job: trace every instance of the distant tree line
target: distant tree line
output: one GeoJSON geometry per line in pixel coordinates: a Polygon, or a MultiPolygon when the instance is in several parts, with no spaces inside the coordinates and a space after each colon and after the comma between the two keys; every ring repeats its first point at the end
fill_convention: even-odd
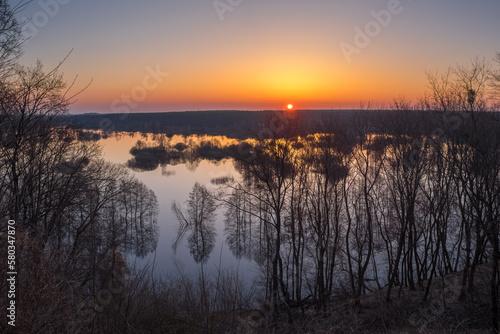
{"type": "MultiPolygon", "coordinates": [[[[94,135],[82,134],[82,139],[93,140],[98,140],[100,136],[108,136],[118,132],[135,132],[163,134],[169,137],[176,135],[182,135],[186,136],[195,135],[225,136],[243,140],[249,138],[259,139],[259,132],[268,125],[265,120],[280,110],[251,111],[229,110],[213,111],[145,113],[117,114],[97,114],[65,115],[61,117],[61,121],[71,124],[81,130],[95,130],[94,135]]],[[[352,122],[356,119],[362,118],[366,120],[365,126],[373,132],[379,131],[377,124],[380,118],[395,113],[392,108],[379,109],[368,106],[364,109],[348,110],[297,110],[292,113],[301,120],[301,127],[297,131],[297,135],[305,136],[309,134],[313,134],[318,130],[316,125],[324,119],[325,115],[334,114],[337,120],[347,123],[352,122]]],[[[423,107],[419,104],[410,106],[414,108],[423,107]]],[[[424,112],[433,113],[433,110],[420,110],[424,112]]]]}

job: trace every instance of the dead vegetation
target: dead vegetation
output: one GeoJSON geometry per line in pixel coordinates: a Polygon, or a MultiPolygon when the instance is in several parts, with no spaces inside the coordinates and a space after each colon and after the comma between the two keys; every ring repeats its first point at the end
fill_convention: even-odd
{"type": "Polygon", "coordinates": [[[397,295],[390,303],[385,300],[387,289],[383,288],[370,294],[361,296],[360,305],[355,305],[354,298],[339,297],[330,299],[327,304],[326,311],[317,311],[313,304],[305,306],[303,311],[297,308],[292,310],[294,322],[289,323],[285,314],[275,316],[268,310],[262,309],[249,311],[240,315],[238,328],[230,333],[302,333],[306,334],[363,333],[490,333],[489,324],[489,316],[490,307],[488,289],[491,268],[491,264],[483,264],[478,267],[476,286],[473,293],[467,294],[467,300],[459,301],[462,271],[436,278],[432,284],[427,301],[422,300],[424,293],[421,289],[411,290],[405,287],[397,287],[397,295]]]}

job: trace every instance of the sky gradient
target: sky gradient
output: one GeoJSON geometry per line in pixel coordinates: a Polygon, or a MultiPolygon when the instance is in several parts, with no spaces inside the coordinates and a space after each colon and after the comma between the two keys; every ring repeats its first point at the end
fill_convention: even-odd
{"type": "Polygon", "coordinates": [[[264,0],[160,0],[41,0],[32,2],[17,18],[30,20],[25,27],[25,36],[29,36],[22,62],[31,65],[39,58],[49,69],[74,50],[61,69],[69,82],[78,74],[75,92],[93,79],[91,86],[78,96],[78,101],[70,108],[73,113],[90,112],[198,110],[215,109],[279,109],[290,103],[301,109],[311,108],[320,109],[357,108],[361,102],[387,107],[394,97],[404,96],[412,101],[425,92],[427,71],[445,70],[449,65],[464,64],[476,56],[483,56],[489,61],[500,48],[500,0],[433,0],[374,0],[370,1],[352,0],[264,0]],[[357,50],[346,56],[346,50],[357,50]]]}

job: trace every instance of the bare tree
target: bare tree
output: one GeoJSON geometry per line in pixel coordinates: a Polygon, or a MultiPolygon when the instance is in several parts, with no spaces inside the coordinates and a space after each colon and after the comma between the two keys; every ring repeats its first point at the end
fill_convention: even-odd
{"type": "Polygon", "coordinates": [[[353,173],[348,182],[344,182],[344,197],[347,222],[345,238],[345,248],[352,291],[354,295],[356,305],[360,305],[360,297],[366,287],[365,282],[367,270],[373,257],[375,230],[377,217],[380,213],[376,210],[381,206],[377,205],[376,189],[380,184],[381,173],[386,157],[383,136],[378,136],[371,133],[370,125],[361,121],[356,125],[357,135],[357,144],[351,154],[350,162],[353,173]]]}
{"type": "Polygon", "coordinates": [[[21,1],[15,6],[12,8],[6,0],[1,0],[0,3],[0,81],[4,81],[11,75],[12,71],[16,65],[19,58],[22,54],[22,50],[21,48],[23,41],[21,34],[22,24],[17,21],[15,17],[18,14],[26,7],[29,2],[21,1]]]}
{"type": "MultiPolygon", "coordinates": [[[[500,106],[500,67],[491,72],[491,85],[493,90],[492,95],[493,95],[493,99],[496,101],[497,105],[496,104],[497,109],[497,111],[500,106]]],[[[499,66],[500,66],[500,52],[497,52],[494,60],[498,67],[499,66]]]]}
{"type": "Polygon", "coordinates": [[[316,273],[314,294],[319,307],[326,307],[326,299],[332,293],[333,279],[333,272],[336,265],[340,245],[341,229],[341,223],[340,219],[344,201],[342,189],[342,180],[348,175],[348,167],[345,163],[343,156],[345,148],[342,142],[342,134],[338,132],[315,136],[313,141],[309,143],[310,147],[303,164],[311,167],[307,169],[308,175],[306,188],[309,195],[306,199],[305,207],[306,211],[308,236],[309,234],[314,251],[315,269],[316,273]]]}
{"type": "Polygon", "coordinates": [[[391,291],[398,274],[402,274],[401,281],[407,283],[413,291],[415,287],[414,279],[418,276],[418,283],[422,282],[422,277],[415,272],[420,272],[420,263],[418,247],[420,232],[416,222],[417,199],[419,195],[426,164],[425,149],[421,136],[424,130],[420,127],[424,124],[424,119],[406,107],[402,110],[398,110],[398,114],[394,115],[389,126],[389,131],[392,135],[389,141],[385,171],[388,184],[388,189],[391,195],[392,206],[399,222],[396,253],[394,259],[389,265],[390,271],[389,282],[386,299],[391,300],[391,291]],[[403,258],[406,271],[400,269],[400,262],[403,258]]]}
{"type": "MultiPolygon", "coordinates": [[[[80,301],[100,299],[99,293],[116,270],[124,269],[123,255],[130,252],[142,257],[156,247],[157,235],[156,217],[158,213],[156,197],[143,184],[131,177],[125,169],[101,161],[97,145],[78,141],[76,132],[58,117],[65,113],[74,96],[70,92],[72,85],[67,85],[59,71],[60,65],[47,73],[39,62],[31,67],[20,66],[16,62],[21,52],[20,26],[14,19],[15,14],[24,7],[24,1],[11,10],[5,0],[0,2],[0,192],[1,197],[0,214],[4,221],[11,219],[16,221],[18,288],[19,314],[30,314],[30,317],[20,317],[16,327],[23,332],[58,332],[72,324],[79,324],[83,328],[91,328],[98,318],[95,313],[102,312],[102,308],[93,308],[90,321],[83,320],[77,310],[80,301]]],[[[0,288],[4,292],[5,284],[1,283],[0,288]]]]}
{"type": "Polygon", "coordinates": [[[191,253],[194,259],[198,263],[205,263],[208,259],[215,245],[215,227],[212,225],[215,218],[215,211],[217,207],[213,198],[205,186],[196,182],[189,196],[188,205],[186,213],[173,201],[172,210],[175,214],[179,222],[179,227],[176,239],[173,245],[173,249],[176,250],[180,241],[181,241],[187,231],[191,231],[188,241],[191,253]]]}

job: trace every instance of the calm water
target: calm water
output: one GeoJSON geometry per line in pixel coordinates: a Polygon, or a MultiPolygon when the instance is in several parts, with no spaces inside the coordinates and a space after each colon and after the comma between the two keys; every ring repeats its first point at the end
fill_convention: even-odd
{"type": "MultiPolygon", "coordinates": [[[[156,253],[148,255],[145,259],[133,259],[139,267],[147,264],[154,265],[154,271],[157,276],[169,275],[174,276],[178,275],[180,270],[187,275],[197,275],[200,265],[195,262],[190,253],[185,236],[175,253],[171,247],[176,236],[179,223],[171,208],[173,200],[184,207],[194,184],[197,182],[213,190],[215,186],[209,181],[217,177],[230,176],[237,178],[239,173],[235,170],[232,159],[226,159],[217,164],[203,159],[198,165],[183,164],[158,168],[152,171],[130,171],[148,187],[154,191],[157,197],[160,210],[158,218],[159,238],[156,253]]],[[[236,270],[245,281],[250,282],[256,276],[257,271],[253,264],[247,259],[237,259],[227,247],[224,232],[224,208],[218,208],[215,223],[217,235],[214,249],[204,267],[205,272],[215,272],[219,266],[222,269],[236,270]]],[[[148,141],[152,139],[152,135],[145,136],[137,134],[123,134],[100,140],[105,160],[125,165],[132,156],[129,151],[138,140],[148,141]]],[[[182,136],[173,136],[172,141],[183,141],[182,136]]]]}

